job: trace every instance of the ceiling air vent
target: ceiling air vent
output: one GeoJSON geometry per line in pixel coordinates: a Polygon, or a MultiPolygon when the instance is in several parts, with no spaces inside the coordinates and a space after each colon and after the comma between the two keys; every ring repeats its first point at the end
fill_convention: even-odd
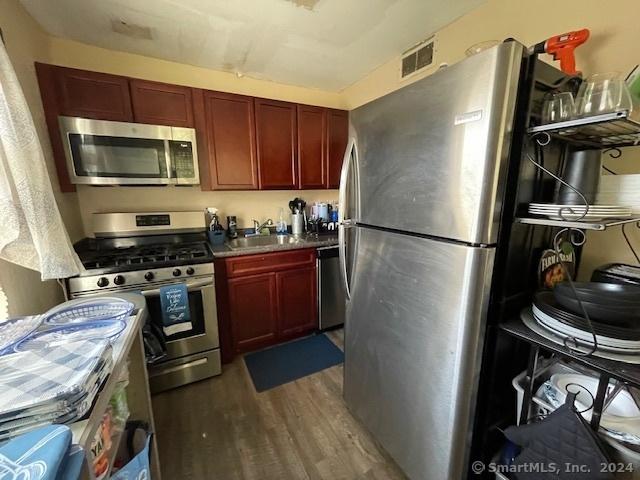
{"type": "Polygon", "coordinates": [[[403,54],[402,59],[401,77],[404,78],[409,76],[429,66],[433,63],[434,51],[434,39],[433,37],[412,48],[403,54]]]}

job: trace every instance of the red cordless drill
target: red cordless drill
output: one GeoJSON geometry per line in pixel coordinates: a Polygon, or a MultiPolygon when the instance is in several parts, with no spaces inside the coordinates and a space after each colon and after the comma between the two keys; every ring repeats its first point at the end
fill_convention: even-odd
{"type": "Polygon", "coordinates": [[[590,32],[587,28],[551,37],[548,39],[533,46],[531,50],[534,54],[546,53],[552,55],[555,60],[560,60],[560,67],[563,72],[569,75],[575,75],[579,73],[575,67],[575,61],[574,50],[589,38],[590,32]]]}

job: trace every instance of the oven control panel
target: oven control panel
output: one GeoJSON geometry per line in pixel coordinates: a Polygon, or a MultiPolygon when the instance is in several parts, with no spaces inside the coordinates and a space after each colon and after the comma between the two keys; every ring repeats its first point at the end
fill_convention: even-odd
{"type": "Polygon", "coordinates": [[[188,282],[190,278],[201,278],[205,276],[214,276],[214,267],[212,263],[205,263],[176,267],[172,267],[107,274],[69,278],[69,292],[73,296],[95,293],[99,291],[119,291],[139,289],[159,284],[168,284],[172,282],[188,282]]]}
{"type": "Polygon", "coordinates": [[[166,214],[150,214],[148,215],[136,215],[135,219],[137,227],[162,226],[167,226],[171,225],[170,215],[166,214]]]}

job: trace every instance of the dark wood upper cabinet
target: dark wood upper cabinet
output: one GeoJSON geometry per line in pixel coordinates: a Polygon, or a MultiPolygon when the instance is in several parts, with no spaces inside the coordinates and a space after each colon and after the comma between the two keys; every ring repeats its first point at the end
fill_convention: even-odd
{"type": "Polygon", "coordinates": [[[60,109],[59,102],[59,96],[57,90],[57,75],[59,67],[35,62],[36,73],[42,100],[45,119],[52,149],[58,181],[62,192],[72,192],[76,191],[75,185],[71,183],[68,173],[63,144],[58,123],[58,117],[60,109]]]}
{"type": "Polygon", "coordinates": [[[252,97],[208,91],[204,91],[204,109],[206,120],[206,126],[209,163],[209,172],[211,188],[223,190],[252,190],[258,188],[258,169],[257,165],[254,118],[254,103],[252,97]]]}
{"type": "Polygon", "coordinates": [[[179,127],[194,127],[194,121],[192,89],[187,87],[137,79],[130,79],[131,98],[133,107],[134,122],[143,123],[174,126],[179,127]]]}
{"type": "Polygon", "coordinates": [[[211,190],[211,167],[209,157],[207,126],[207,122],[205,109],[204,90],[196,88],[192,88],[194,126],[196,131],[197,151],[198,157],[200,180],[200,187],[202,191],[206,191],[211,190]]]}
{"type": "Polygon", "coordinates": [[[61,67],[55,67],[58,99],[59,103],[59,115],[73,116],[96,119],[128,122],[133,121],[133,115],[129,87],[129,80],[125,77],[101,73],[61,67]]]}
{"type": "Polygon", "coordinates": [[[329,109],[327,111],[327,159],[326,163],[327,169],[327,179],[326,188],[339,188],[341,169],[346,147],[348,142],[348,130],[349,126],[348,117],[348,111],[329,109]]]}
{"type": "Polygon", "coordinates": [[[280,340],[284,340],[310,331],[317,328],[317,314],[316,267],[307,267],[299,269],[284,271],[276,273],[279,311],[278,315],[280,340]]]}
{"type": "Polygon", "coordinates": [[[259,184],[261,189],[295,189],[298,185],[296,171],[296,105],[292,103],[255,98],[255,108],[258,168],[259,176],[259,184]]]}
{"type": "Polygon", "coordinates": [[[201,190],[253,190],[338,188],[341,168],[348,137],[348,111],[338,110],[205,90],[45,64],[35,62],[35,66],[60,187],[63,192],[75,191],[75,186],[70,181],[58,121],[58,116],[70,116],[102,120],[142,123],[195,128],[197,137],[201,190]]]}
{"type": "Polygon", "coordinates": [[[298,181],[300,189],[315,188],[325,188],[327,172],[325,164],[326,160],[326,109],[321,107],[297,105],[297,131],[298,181]]]}

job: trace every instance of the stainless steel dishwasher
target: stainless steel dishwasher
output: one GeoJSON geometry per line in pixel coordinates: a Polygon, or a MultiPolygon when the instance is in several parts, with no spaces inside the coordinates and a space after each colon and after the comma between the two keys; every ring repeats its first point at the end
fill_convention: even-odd
{"type": "Polygon", "coordinates": [[[337,246],[324,247],[317,249],[318,292],[319,329],[324,330],[336,326],[344,324],[345,314],[345,296],[340,277],[338,247],[337,246]]]}

